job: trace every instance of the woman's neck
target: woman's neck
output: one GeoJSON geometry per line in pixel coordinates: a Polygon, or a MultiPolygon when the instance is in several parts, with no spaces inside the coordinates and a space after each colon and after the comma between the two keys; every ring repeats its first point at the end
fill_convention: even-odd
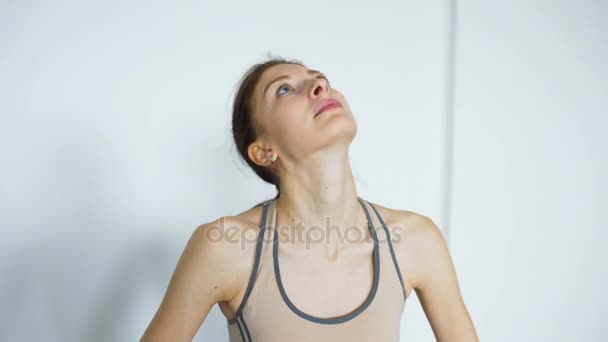
{"type": "Polygon", "coordinates": [[[347,152],[338,157],[320,156],[296,163],[290,163],[283,160],[280,187],[280,195],[277,200],[278,218],[278,227],[295,231],[300,230],[297,236],[302,237],[304,241],[299,240],[291,241],[296,245],[306,245],[307,248],[325,251],[329,257],[336,256],[341,250],[358,241],[353,241],[352,236],[366,237],[366,225],[367,219],[359,202],[347,152]],[[347,233],[354,228],[357,230],[357,234],[347,233]]]}

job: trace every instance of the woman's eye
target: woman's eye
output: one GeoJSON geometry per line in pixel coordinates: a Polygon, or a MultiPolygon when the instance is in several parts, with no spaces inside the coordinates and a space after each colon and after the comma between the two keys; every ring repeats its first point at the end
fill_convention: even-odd
{"type": "Polygon", "coordinates": [[[289,86],[286,84],[284,84],[280,86],[279,87],[277,90],[277,94],[280,95],[281,95],[281,89],[289,89],[289,86]]]}

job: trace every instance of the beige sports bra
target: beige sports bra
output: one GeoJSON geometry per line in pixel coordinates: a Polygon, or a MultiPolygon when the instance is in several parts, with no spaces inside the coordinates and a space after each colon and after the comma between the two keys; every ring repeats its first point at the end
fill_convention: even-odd
{"type": "Polygon", "coordinates": [[[373,284],[364,302],[350,312],[336,317],[317,317],[300,310],[291,300],[282,282],[276,225],[277,214],[276,199],[263,202],[259,233],[256,245],[254,264],[243,298],[233,318],[227,319],[227,323],[230,342],[295,342],[312,341],[316,342],[333,341],[370,341],[399,342],[400,322],[407,297],[402,275],[396,258],[389,232],[376,208],[366,200],[357,197],[366,214],[373,242],[372,262],[373,266],[373,284]]]}

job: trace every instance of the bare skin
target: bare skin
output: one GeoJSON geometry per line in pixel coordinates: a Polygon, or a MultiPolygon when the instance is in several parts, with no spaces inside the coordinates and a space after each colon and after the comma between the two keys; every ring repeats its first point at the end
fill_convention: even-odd
{"type": "MultiPolygon", "coordinates": [[[[306,228],[313,226],[323,227],[325,216],[344,234],[346,227],[357,227],[365,232],[366,215],[357,200],[357,194],[348,156],[348,148],[357,131],[356,123],[344,96],[330,86],[323,76],[299,65],[282,64],[267,69],[254,89],[255,107],[254,118],[265,132],[249,147],[249,158],[258,164],[270,167],[280,175],[281,195],[277,201],[279,211],[278,226],[287,225],[293,217],[306,228]],[[314,116],[321,101],[331,98],[339,101],[342,106],[314,116]],[[278,75],[291,77],[281,82],[272,82],[278,75]]],[[[242,236],[248,241],[255,240],[262,207],[256,207],[233,216],[228,216],[200,225],[193,233],[177,265],[159,309],[142,337],[141,341],[191,341],[214,304],[218,304],[224,315],[231,319],[242,300],[253,267],[255,243],[234,243],[242,236]],[[214,238],[213,232],[218,233],[218,229],[224,233],[222,239],[214,238]]],[[[453,263],[441,232],[431,219],[410,211],[392,209],[375,204],[395,240],[395,252],[403,274],[407,295],[415,290],[438,341],[479,341],[461,295],[453,263]]],[[[294,303],[305,312],[319,317],[332,317],[351,311],[370,291],[372,274],[363,272],[355,274],[348,271],[361,262],[369,262],[370,243],[338,243],[338,238],[329,243],[316,243],[307,251],[304,258],[297,258],[298,265],[289,265],[287,259],[282,259],[281,268],[287,280],[295,270],[307,269],[314,274],[304,286],[308,289],[325,289],[327,297],[307,298],[305,292],[292,287],[288,290],[294,303]],[[330,295],[346,283],[355,287],[356,298],[342,299],[330,295]]],[[[302,253],[301,244],[295,243],[284,247],[280,253],[302,253]]]]}
{"type": "MultiPolygon", "coordinates": [[[[180,259],[162,303],[141,341],[191,341],[214,304],[218,304],[226,318],[232,318],[244,296],[247,281],[253,267],[255,245],[251,243],[242,244],[215,241],[204,231],[211,231],[210,227],[221,227],[221,219],[200,226],[195,230],[180,259]]],[[[375,204],[393,237],[399,236],[394,245],[399,265],[403,274],[407,295],[415,290],[436,337],[437,341],[478,341],[474,327],[461,296],[453,264],[441,233],[430,218],[408,211],[394,210],[375,204]]],[[[331,290],[327,289],[328,284],[336,283],[341,287],[346,280],[351,284],[362,284],[357,291],[360,295],[351,302],[334,301],[331,306],[322,308],[296,292],[290,291],[291,300],[305,312],[322,317],[336,316],[352,310],[370,290],[371,274],[365,279],[352,279],[352,274],[334,273],[330,277],[313,277],[317,284],[306,287],[315,293],[324,293],[311,290],[323,288],[331,295],[331,290]]],[[[243,230],[236,234],[245,234],[247,241],[252,241],[261,215],[261,208],[257,207],[235,216],[223,217],[225,227],[238,227],[243,230]]],[[[361,255],[368,256],[370,252],[364,247],[354,247],[356,251],[343,255],[345,265],[361,262],[361,255]]],[[[310,259],[318,263],[333,264],[322,251],[311,249],[310,259]]],[[[284,258],[282,265],[282,270],[297,269],[302,265],[291,267],[284,258]]],[[[317,296],[317,300],[328,300],[317,296]]]]}

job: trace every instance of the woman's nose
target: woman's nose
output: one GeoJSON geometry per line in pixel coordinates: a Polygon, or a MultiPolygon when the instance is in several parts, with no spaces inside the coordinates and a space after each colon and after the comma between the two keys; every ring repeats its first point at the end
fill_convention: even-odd
{"type": "Polygon", "coordinates": [[[328,92],[328,84],[326,80],[322,78],[318,78],[314,80],[309,94],[311,98],[315,98],[320,96],[323,92],[328,92]]]}

